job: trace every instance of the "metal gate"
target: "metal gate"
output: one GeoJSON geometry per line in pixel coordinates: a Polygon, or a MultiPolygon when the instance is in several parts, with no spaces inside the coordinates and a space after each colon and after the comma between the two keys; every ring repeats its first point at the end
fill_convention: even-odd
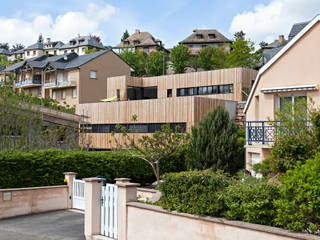
{"type": "Polygon", "coordinates": [[[72,207],[76,209],[84,210],[85,208],[85,181],[76,179],[74,179],[73,182],[73,192],[72,207]]]}
{"type": "Polygon", "coordinates": [[[105,184],[107,185],[102,187],[102,194],[101,215],[101,234],[110,238],[117,239],[118,235],[117,226],[118,226],[117,211],[117,199],[118,195],[117,188],[118,187],[113,184],[105,184]]]}

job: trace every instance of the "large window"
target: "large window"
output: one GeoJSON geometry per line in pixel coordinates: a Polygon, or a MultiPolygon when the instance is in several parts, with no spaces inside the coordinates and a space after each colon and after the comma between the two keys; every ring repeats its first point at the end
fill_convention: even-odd
{"type": "Polygon", "coordinates": [[[177,91],[177,96],[189,96],[202,95],[221,94],[233,93],[233,84],[225,84],[227,85],[223,85],[205,86],[200,87],[184,88],[178,88],[177,91]]]}
{"type": "Polygon", "coordinates": [[[78,89],[74,88],[72,90],[72,97],[75,98],[77,97],[77,90],[78,89]]]}
{"type": "Polygon", "coordinates": [[[297,106],[302,104],[303,107],[305,107],[305,112],[304,110],[302,114],[306,117],[303,118],[307,119],[307,97],[302,95],[303,96],[297,96],[291,95],[293,96],[279,96],[278,99],[278,107],[279,107],[281,112],[293,115],[297,106]]]}
{"type": "MultiPolygon", "coordinates": [[[[121,127],[119,130],[116,126],[116,124],[88,124],[81,126],[81,129],[84,129],[84,127],[92,133],[104,133],[121,132],[121,128],[125,127],[128,131],[128,133],[153,133],[158,130],[161,130],[161,127],[165,124],[163,123],[141,123],[143,124],[137,123],[133,123],[135,124],[120,124],[121,127]]],[[[170,126],[173,131],[175,131],[178,125],[179,131],[180,132],[186,132],[186,123],[170,123],[170,126]]]]}
{"type": "Polygon", "coordinates": [[[128,100],[136,100],[153,99],[157,99],[157,87],[128,87],[127,92],[127,96],[128,100]]]}

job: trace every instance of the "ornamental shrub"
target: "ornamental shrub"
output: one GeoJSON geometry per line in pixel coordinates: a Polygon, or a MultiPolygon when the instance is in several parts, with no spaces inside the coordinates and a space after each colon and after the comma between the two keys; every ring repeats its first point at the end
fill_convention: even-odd
{"type": "MultiPolygon", "coordinates": [[[[101,175],[105,177],[108,182],[113,182],[116,177],[130,177],[134,182],[138,182],[143,185],[155,181],[151,167],[143,160],[134,158],[125,154],[109,152],[94,152],[52,150],[48,150],[27,152],[0,152],[0,188],[8,188],[31,187],[57,185],[63,184],[63,172],[73,171],[78,173],[77,178],[91,177],[101,175]]],[[[177,153],[170,158],[164,160],[160,170],[163,173],[170,171],[179,171],[185,169],[184,164],[184,154],[186,154],[186,150],[177,153]]]]}
{"type": "Polygon", "coordinates": [[[238,128],[235,124],[234,120],[230,119],[228,112],[220,106],[207,114],[204,121],[200,122],[198,127],[192,127],[192,130],[190,144],[190,155],[186,162],[189,169],[205,169],[212,168],[215,170],[222,170],[231,173],[236,173],[239,169],[243,168],[244,163],[243,156],[244,153],[240,153],[238,139],[239,137],[238,128]]]}
{"type": "Polygon", "coordinates": [[[198,171],[189,171],[177,173],[173,173],[165,174],[162,182],[159,187],[162,193],[160,205],[169,210],[175,210],[182,212],[198,215],[205,215],[216,216],[220,215],[224,207],[222,196],[222,191],[230,184],[230,180],[223,172],[215,172],[209,169],[210,170],[198,171]]]}
{"type": "Polygon", "coordinates": [[[225,211],[223,214],[223,216],[229,219],[236,220],[241,220],[247,222],[268,225],[274,225],[274,216],[276,212],[274,205],[274,199],[279,199],[279,187],[268,183],[264,180],[256,179],[252,177],[247,177],[240,181],[238,180],[233,182],[226,190],[223,197],[225,205],[225,211]]]}
{"type": "Polygon", "coordinates": [[[320,179],[319,175],[320,171],[320,154],[316,154],[315,158],[307,160],[305,164],[298,166],[294,170],[289,170],[279,179],[283,184],[280,190],[280,199],[275,201],[275,206],[277,207],[276,224],[292,231],[304,231],[314,233],[320,235],[320,179]]]}

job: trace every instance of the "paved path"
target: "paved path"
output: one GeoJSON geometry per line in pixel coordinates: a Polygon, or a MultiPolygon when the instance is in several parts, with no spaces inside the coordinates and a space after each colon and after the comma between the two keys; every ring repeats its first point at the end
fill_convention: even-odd
{"type": "Polygon", "coordinates": [[[56,211],[54,212],[42,213],[12,218],[8,219],[0,220],[0,240],[84,240],[84,214],[82,213],[71,211],[56,211]]]}

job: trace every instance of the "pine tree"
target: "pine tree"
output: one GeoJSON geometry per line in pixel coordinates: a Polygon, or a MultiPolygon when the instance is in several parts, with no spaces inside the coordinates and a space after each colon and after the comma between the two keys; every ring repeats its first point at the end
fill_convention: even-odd
{"type": "Polygon", "coordinates": [[[128,32],[128,30],[124,30],[126,31],[124,32],[122,37],[121,40],[122,41],[123,41],[129,37],[130,36],[128,32]]]}
{"type": "Polygon", "coordinates": [[[198,127],[192,127],[192,131],[190,145],[190,154],[187,160],[188,169],[203,169],[212,168],[215,170],[223,170],[230,173],[234,173],[242,167],[244,162],[242,156],[239,156],[238,135],[238,128],[232,119],[230,119],[228,112],[220,106],[207,114],[204,121],[200,122],[198,127]]]}

